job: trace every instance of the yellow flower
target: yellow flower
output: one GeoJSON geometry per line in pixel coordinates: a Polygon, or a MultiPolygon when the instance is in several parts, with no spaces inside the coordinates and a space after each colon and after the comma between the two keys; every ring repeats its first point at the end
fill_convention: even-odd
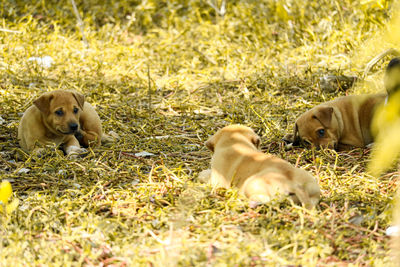
{"type": "Polygon", "coordinates": [[[3,181],[0,185],[0,212],[4,211],[3,210],[3,205],[6,206],[7,206],[10,196],[11,198],[12,192],[12,187],[9,181],[3,181]]]}

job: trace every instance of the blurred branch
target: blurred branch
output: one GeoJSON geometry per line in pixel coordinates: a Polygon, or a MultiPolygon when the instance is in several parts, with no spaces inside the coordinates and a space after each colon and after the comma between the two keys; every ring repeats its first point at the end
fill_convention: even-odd
{"type": "Polygon", "coordinates": [[[399,56],[400,56],[400,52],[397,50],[393,48],[390,48],[381,53],[375,57],[370,61],[368,63],[365,68],[363,78],[365,78],[369,72],[377,63],[379,61],[383,58],[388,55],[399,56]]]}
{"type": "Polygon", "coordinates": [[[89,46],[88,42],[84,33],[84,25],[82,20],[80,16],[74,0],[70,0],[73,7],[74,12],[78,22],[78,25],[80,29],[82,35],[82,39],[87,49],[89,46]]]}
{"type": "Polygon", "coordinates": [[[0,31],[4,32],[13,33],[23,33],[21,31],[9,30],[10,29],[0,28],[0,31]]]}
{"type": "Polygon", "coordinates": [[[226,2],[227,1],[223,0],[220,7],[218,9],[217,4],[217,0],[216,3],[213,3],[213,1],[209,1],[207,2],[217,13],[219,15],[222,17],[226,14],[226,2]]]}
{"type": "Polygon", "coordinates": [[[193,47],[193,50],[199,54],[204,60],[212,64],[213,65],[217,65],[217,63],[211,58],[207,56],[195,47],[193,47]]]}
{"type": "Polygon", "coordinates": [[[148,110],[151,115],[152,104],[151,106],[152,98],[151,81],[150,67],[148,63],[147,68],[148,84],[148,110]]]}

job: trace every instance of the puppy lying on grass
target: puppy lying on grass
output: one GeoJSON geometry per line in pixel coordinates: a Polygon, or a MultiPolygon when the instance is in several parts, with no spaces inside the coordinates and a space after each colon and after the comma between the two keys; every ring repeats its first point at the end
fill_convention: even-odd
{"type": "Polygon", "coordinates": [[[320,190],[317,180],[310,174],[307,171],[294,167],[286,161],[276,157],[262,153],[258,149],[260,143],[260,139],[251,128],[239,125],[232,125],[221,129],[204,144],[214,153],[211,160],[211,170],[207,170],[200,173],[199,178],[204,181],[207,180],[215,187],[221,187],[228,188],[232,186],[239,188],[239,191],[254,202],[265,203],[274,198],[277,194],[288,195],[293,199],[295,203],[301,203],[307,208],[312,208],[318,203],[320,196],[320,190]]]}
{"type": "Polygon", "coordinates": [[[26,110],[21,120],[18,130],[18,137],[21,148],[29,152],[39,154],[44,149],[35,146],[37,142],[42,145],[51,144],[62,145],[65,154],[70,155],[85,152],[80,146],[87,147],[90,145],[100,145],[102,136],[102,128],[100,119],[96,111],[89,103],[85,102],[85,98],[81,93],[62,90],[56,90],[44,94],[34,101],[32,105],[26,110]]]}
{"type": "Polygon", "coordinates": [[[370,95],[356,95],[340,97],[334,100],[319,105],[304,113],[296,120],[294,130],[294,135],[289,135],[285,136],[284,140],[293,143],[293,145],[297,145],[302,142],[314,145],[318,147],[332,148],[340,150],[347,149],[354,147],[364,147],[373,142],[373,137],[371,131],[371,123],[376,107],[385,101],[386,94],[372,94],[370,95]]]}

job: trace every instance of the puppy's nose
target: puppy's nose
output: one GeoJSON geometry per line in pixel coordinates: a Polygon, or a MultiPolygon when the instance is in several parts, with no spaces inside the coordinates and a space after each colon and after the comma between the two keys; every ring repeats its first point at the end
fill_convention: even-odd
{"type": "Polygon", "coordinates": [[[76,123],[69,123],[69,126],[70,130],[74,132],[78,130],[78,124],[76,123]]]}

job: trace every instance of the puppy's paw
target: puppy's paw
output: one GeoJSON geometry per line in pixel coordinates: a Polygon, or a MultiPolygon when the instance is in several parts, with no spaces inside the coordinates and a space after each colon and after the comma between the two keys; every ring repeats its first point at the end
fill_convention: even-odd
{"type": "Polygon", "coordinates": [[[301,141],[299,137],[297,135],[291,134],[286,134],[282,139],[282,140],[285,144],[285,147],[286,149],[290,149],[294,146],[299,146],[301,145],[301,141]]]}
{"type": "Polygon", "coordinates": [[[263,204],[264,204],[264,203],[257,201],[249,201],[249,207],[253,209],[254,209],[263,204]]]}
{"type": "Polygon", "coordinates": [[[75,152],[75,153],[79,151],[80,149],[80,147],[76,146],[68,146],[67,148],[66,146],[65,152],[67,155],[71,155],[70,154],[75,152]]]}
{"type": "Polygon", "coordinates": [[[293,144],[294,142],[294,135],[292,134],[286,134],[282,139],[282,141],[284,141],[286,145],[293,144]]]}
{"type": "Polygon", "coordinates": [[[44,148],[35,148],[32,152],[32,154],[38,157],[38,158],[42,158],[46,153],[46,149],[44,148]]]}
{"type": "Polygon", "coordinates": [[[68,157],[74,159],[78,158],[78,156],[85,156],[88,152],[88,150],[84,148],[82,148],[75,146],[70,146],[66,148],[66,151],[65,151],[68,157]]]}
{"type": "Polygon", "coordinates": [[[208,170],[204,170],[200,172],[198,176],[198,180],[202,183],[208,183],[210,181],[211,175],[211,169],[206,169],[208,170]]]}
{"type": "Polygon", "coordinates": [[[77,139],[80,144],[82,144],[82,143],[84,139],[84,137],[81,131],[80,130],[74,134],[75,138],[77,139]]]}
{"type": "Polygon", "coordinates": [[[270,201],[271,199],[271,197],[267,195],[263,194],[256,194],[258,195],[253,195],[250,197],[249,198],[249,207],[251,208],[255,208],[260,205],[264,204],[270,201]]]}

